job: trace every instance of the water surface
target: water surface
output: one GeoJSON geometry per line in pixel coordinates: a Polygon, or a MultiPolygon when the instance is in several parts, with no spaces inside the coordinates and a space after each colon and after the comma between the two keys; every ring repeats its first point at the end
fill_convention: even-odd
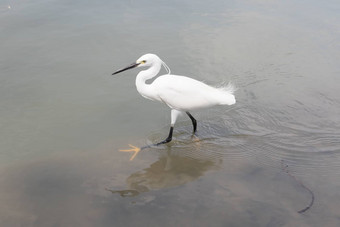
{"type": "Polygon", "coordinates": [[[0,226],[330,226],[340,226],[340,116],[340,12],[338,1],[261,1],[159,1],[74,1],[8,0],[0,2],[0,214],[0,226]],[[231,81],[237,86],[236,105],[192,112],[198,121],[197,139],[191,136],[192,126],[189,118],[182,116],[175,127],[173,143],[142,151],[133,161],[129,161],[130,154],[117,151],[131,144],[138,146],[158,142],[167,136],[171,113],[166,106],[142,98],[135,89],[134,80],[138,69],[111,77],[112,72],[131,63],[144,53],[157,53],[168,65],[175,74],[186,75],[213,85],[231,81]],[[298,214],[311,203],[313,195],[315,199],[310,209],[298,214]]]}

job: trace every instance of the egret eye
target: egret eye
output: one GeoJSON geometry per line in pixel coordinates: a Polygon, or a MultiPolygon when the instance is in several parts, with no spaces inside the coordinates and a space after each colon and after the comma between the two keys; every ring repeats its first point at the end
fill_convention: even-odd
{"type": "Polygon", "coordinates": [[[144,64],[146,63],[146,60],[142,60],[141,63],[144,64]]]}

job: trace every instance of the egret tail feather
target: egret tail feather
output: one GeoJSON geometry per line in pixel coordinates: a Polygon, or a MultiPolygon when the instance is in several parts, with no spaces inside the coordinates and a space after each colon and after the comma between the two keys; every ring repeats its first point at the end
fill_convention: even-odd
{"type": "Polygon", "coordinates": [[[235,98],[234,93],[237,89],[230,81],[227,85],[223,85],[219,87],[217,87],[217,89],[219,93],[220,101],[220,105],[232,105],[236,103],[236,99],[235,98]]]}

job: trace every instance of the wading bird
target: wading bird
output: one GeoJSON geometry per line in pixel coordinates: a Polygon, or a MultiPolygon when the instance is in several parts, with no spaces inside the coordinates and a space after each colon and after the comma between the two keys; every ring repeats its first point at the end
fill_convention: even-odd
{"type": "MultiPolygon", "coordinates": [[[[191,120],[193,125],[193,134],[195,134],[197,127],[197,120],[191,115],[189,111],[197,109],[209,107],[217,105],[231,105],[235,104],[234,88],[230,82],[227,86],[218,88],[212,87],[204,83],[188,77],[170,74],[170,69],[156,54],[146,54],[142,56],[135,62],[128,66],[113,73],[112,76],[126,70],[138,67],[148,67],[148,69],[139,72],[135,82],[137,90],[143,97],[154,101],[158,101],[164,103],[171,108],[171,123],[169,135],[166,139],[153,145],[158,145],[167,143],[171,141],[174,127],[177,118],[181,113],[185,112],[191,120]],[[169,74],[160,76],[151,83],[147,85],[146,81],[156,76],[161,69],[162,64],[169,74]]],[[[120,151],[133,151],[135,152],[130,161],[134,158],[140,150],[151,146],[147,146],[140,148],[130,145],[129,146],[133,149],[123,150],[120,151]]]]}

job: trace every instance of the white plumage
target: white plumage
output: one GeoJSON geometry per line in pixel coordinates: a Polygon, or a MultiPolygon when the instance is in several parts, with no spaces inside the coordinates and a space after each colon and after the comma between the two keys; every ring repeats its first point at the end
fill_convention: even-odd
{"type": "Polygon", "coordinates": [[[170,74],[170,69],[156,54],[145,54],[134,63],[127,67],[117,71],[113,75],[132,68],[139,67],[148,67],[148,69],[139,72],[136,78],[136,87],[139,93],[144,97],[148,99],[163,102],[171,108],[171,126],[169,135],[167,139],[161,142],[156,144],[157,145],[169,142],[171,141],[173,128],[177,118],[182,112],[186,112],[192,121],[195,134],[196,128],[196,119],[188,112],[196,109],[205,108],[217,105],[232,105],[236,103],[234,92],[234,87],[229,83],[227,86],[218,88],[213,87],[201,82],[188,77],[170,74]],[[161,69],[162,64],[168,72],[168,74],[160,76],[154,80],[151,84],[147,84],[146,81],[156,76],[161,69]]]}
{"type": "Polygon", "coordinates": [[[235,98],[232,92],[232,89],[227,89],[225,90],[216,88],[209,86],[202,82],[184,76],[172,75],[164,75],[157,78],[151,85],[154,89],[161,101],[167,104],[170,108],[182,111],[188,111],[197,109],[210,107],[216,105],[231,105],[235,103],[235,98]]]}

